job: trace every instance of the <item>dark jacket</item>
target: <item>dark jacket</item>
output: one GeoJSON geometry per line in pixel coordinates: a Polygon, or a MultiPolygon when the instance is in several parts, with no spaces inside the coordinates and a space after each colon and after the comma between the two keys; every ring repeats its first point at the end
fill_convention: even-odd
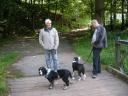
{"type": "Polygon", "coordinates": [[[99,25],[96,29],[97,30],[96,35],[95,41],[93,42],[93,46],[97,48],[106,48],[107,46],[107,37],[106,30],[103,26],[99,25]]]}

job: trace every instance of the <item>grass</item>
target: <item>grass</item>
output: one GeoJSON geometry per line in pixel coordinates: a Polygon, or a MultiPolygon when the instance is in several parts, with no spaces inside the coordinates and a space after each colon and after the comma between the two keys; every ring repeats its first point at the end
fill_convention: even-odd
{"type": "MultiPolygon", "coordinates": [[[[115,33],[109,33],[108,38],[108,48],[103,49],[101,53],[101,64],[104,66],[113,65],[111,66],[116,66],[115,63],[115,43],[114,39],[115,33]]],[[[87,61],[87,59],[89,56],[91,49],[92,45],[91,47],[91,35],[89,39],[89,37],[87,38],[88,37],[82,38],[77,38],[74,42],[73,47],[74,45],[75,50],[77,53],[78,54],[82,57],[84,61],[87,61]]],[[[127,74],[128,74],[128,55],[127,57],[124,61],[124,69],[127,74]]],[[[92,54],[88,61],[88,63],[92,63],[92,54]]],[[[128,38],[128,37],[124,36],[122,37],[121,38],[121,39],[126,38],[124,39],[128,38]]],[[[128,46],[125,46],[126,51],[128,51],[128,46]]]]}
{"type": "MultiPolygon", "coordinates": [[[[20,57],[20,54],[16,52],[12,52],[7,54],[1,55],[0,56],[0,96],[7,96],[9,89],[8,87],[6,78],[11,76],[8,75],[13,75],[8,71],[7,71],[11,65],[12,64],[20,57]]],[[[15,77],[14,75],[13,77],[15,77]]]]}

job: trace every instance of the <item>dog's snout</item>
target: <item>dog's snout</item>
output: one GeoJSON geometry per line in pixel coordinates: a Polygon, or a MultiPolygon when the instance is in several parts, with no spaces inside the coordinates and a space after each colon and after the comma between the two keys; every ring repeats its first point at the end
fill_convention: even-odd
{"type": "Polygon", "coordinates": [[[39,75],[41,76],[42,75],[42,71],[40,69],[39,71],[39,75]]]}

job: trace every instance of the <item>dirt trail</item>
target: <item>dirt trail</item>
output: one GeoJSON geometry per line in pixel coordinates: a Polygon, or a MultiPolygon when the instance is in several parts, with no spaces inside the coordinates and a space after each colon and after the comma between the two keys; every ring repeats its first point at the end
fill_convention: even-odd
{"type": "MultiPolygon", "coordinates": [[[[45,64],[45,58],[44,60],[43,50],[40,45],[39,46],[38,40],[32,40],[34,39],[30,40],[20,41],[19,42],[14,44],[12,48],[10,48],[10,50],[14,50],[22,52],[22,54],[25,56],[13,65],[13,68],[15,68],[19,70],[25,74],[25,77],[18,79],[9,79],[8,81],[9,87],[10,85],[11,91],[10,96],[61,96],[59,95],[64,96],[127,96],[128,94],[128,85],[122,81],[114,77],[113,76],[113,75],[109,73],[104,70],[96,79],[92,79],[91,76],[91,65],[85,64],[85,68],[87,73],[87,77],[85,81],[78,81],[76,80],[72,81],[73,83],[69,88],[68,90],[62,90],[63,86],[63,82],[60,80],[59,79],[53,90],[49,90],[48,87],[49,84],[47,80],[43,77],[38,76],[38,68],[43,65],[45,64]]],[[[60,46],[58,52],[59,60],[61,68],[66,68],[72,71],[71,65],[72,61],[73,56],[77,56],[73,50],[72,46],[68,43],[68,41],[62,39],[60,42],[60,46]]]]}

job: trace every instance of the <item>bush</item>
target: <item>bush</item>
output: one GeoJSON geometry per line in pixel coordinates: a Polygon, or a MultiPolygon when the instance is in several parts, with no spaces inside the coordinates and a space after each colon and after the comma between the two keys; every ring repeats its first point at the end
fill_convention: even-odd
{"type": "Polygon", "coordinates": [[[56,31],[64,33],[67,32],[71,32],[71,30],[68,26],[62,25],[62,26],[58,23],[53,25],[53,26],[58,30],[56,31]]]}
{"type": "Polygon", "coordinates": [[[35,35],[35,31],[34,30],[29,28],[25,26],[20,26],[22,27],[18,27],[20,28],[16,31],[19,33],[16,33],[20,36],[31,36],[35,35]]]}

